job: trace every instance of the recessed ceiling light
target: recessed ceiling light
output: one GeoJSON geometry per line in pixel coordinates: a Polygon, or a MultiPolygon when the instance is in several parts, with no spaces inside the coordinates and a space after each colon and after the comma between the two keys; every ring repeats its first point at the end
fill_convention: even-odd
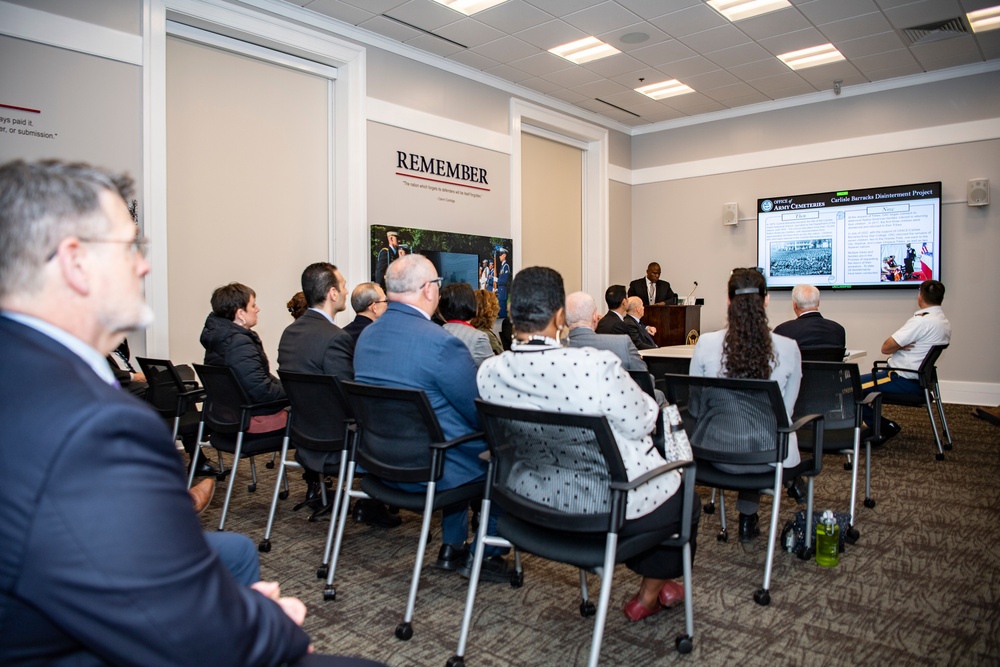
{"type": "Polygon", "coordinates": [[[787,66],[794,70],[802,69],[838,61],[846,59],[831,43],[822,45],[778,55],[778,58],[784,62],[787,66]]]}
{"type": "Polygon", "coordinates": [[[730,21],[733,22],[792,6],[788,0],[708,0],[707,4],[717,11],[730,21]]]}
{"type": "Polygon", "coordinates": [[[695,92],[692,88],[676,80],[669,80],[661,82],[647,85],[634,89],[634,90],[655,100],[659,100],[665,98],[688,93],[695,92]]]}
{"type": "Polygon", "coordinates": [[[581,64],[619,53],[618,49],[603,42],[595,37],[591,36],[583,39],[549,49],[549,52],[575,63],[581,64]]]}
{"type": "Polygon", "coordinates": [[[503,3],[508,0],[434,0],[437,2],[468,16],[482,11],[503,3]]]}
{"type": "Polygon", "coordinates": [[[1000,6],[991,7],[967,13],[967,17],[974,32],[983,32],[996,29],[1000,29],[1000,6]]]}

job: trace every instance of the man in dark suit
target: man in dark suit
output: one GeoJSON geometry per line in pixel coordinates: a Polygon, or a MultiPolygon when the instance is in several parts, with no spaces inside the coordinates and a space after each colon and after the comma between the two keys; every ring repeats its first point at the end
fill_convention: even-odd
{"type": "MultiPolygon", "coordinates": [[[[430,320],[438,305],[441,281],[432,263],[422,255],[414,254],[400,258],[389,267],[386,280],[389,303],[386,312],[365,330],[355,349],[355,378],[359,383],[423,390],[438,418],[445,438],[450,440],[480,430],[474,399],[479,398],[475,365],[466,345],[430,320]],[[400,355],[388,353],[405,342],[408,353],[400,355]]],[[[468,571],[472,556],[467,545],[469,507],[463,506],[450,511],[442,518],[442,546],[435,567],[448,570],[468,571]]],[[[484,440],[475,440],[450,449],[446,452],[443,475],[436,486],[444,491],[485,478],[485,466],[479,456],[487,448],[484,440]]],[[[509,582],[511,570],[499,553],[487,547],[488,560],[483,563],[482,580],[509,582]]],[[[496,517],[489,517],[490,534],[495,534],[496,517]]]]}
{"type": "Polygon", "coordinates": [[[627,308],[627,297],[626,288],[622,285],[612,285],[605,291],[605,300],[609,311],[599,320],[595,333],[604,334],[629,335],[628,329],[624,319],[627,308]]]}
{"type": "Polygon", "coordinates": [[[0,632],[0,664],[268,665],[296,661],[307,653],[310,638],[300,629],[306,607],[297,599],[281,598],[277,584],[259,582],[250,588],[238,584],[205,539],[186,488],[182,465],[163,420],[147,405],[117,387],[105,357],[120,344],[126,332],[149,324],[152,313],[143,300],[142,278],[150,269],[126,204],[131,182],[81,164],[13,162],[0,167],[0,366],[14,382],[0,383],[0,454],[13,464],[0,468],[0,541],[4,546],[0,571],[0,623],[10,631],[0,632]]]}
{"type": "Polygon", "coordinates": [[[792,305],[797,319],[787,321],[774,328],[774,333],[796,340],[801,351],[820,348],[846,348],[846,335],[844,327],[834,321],[826,319],[819,313],[820,293],[814,285],[801,284],[794,287],[792,293],[792,305]]]}
{"type": "Polygon", "coordinates": [[[646,326],[641,323],[641,319],[644,313],[643,305],[639,297],[633,296],[629,296],[627,302],[627,309],[624,319],[628,332],[629,337],[639,350],[653,349],[658,347],[652,336],[656,334],[656,328],[652,326],[646,326]]]}
{"type": "Polygon", "coordinates": [[[381,286],[372,282],[367,282],[356,285],[351,295],[351,305],[356,314],[355,319],[342,329],[349,334],[356,342],[363,330],[382,315],[386,309],[387,300],[381,286]]]}
{"type": "Polygon", "coordinates": [[[644,306],[661,303],[671,305],[675,303],[677,295],[671,288],[670,283],[659,279],[661,272],[659,264],[652,261],[647,267],[646,276],[632,281],[629,286],[627,296],[636,296],[640,298],[644,306]]]}
{"type": "Polygon", "coordinates": [[[593,347],[614,352],[622,361],[622,367],[627,371],[648,371],[647,365],[640,356],[637,349],[628,336],[601,334],[595,332],[599,317],[594,299],[586,292],[573,292],[566,297],[566,324],[569,331],[567,336],[569,347],[593,347]]]}

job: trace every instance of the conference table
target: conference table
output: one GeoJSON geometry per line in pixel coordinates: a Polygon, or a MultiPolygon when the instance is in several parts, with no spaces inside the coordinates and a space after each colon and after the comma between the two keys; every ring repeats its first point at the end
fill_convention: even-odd
{"type": "MultiPolygon", "coordinates": [[[[647,361],[651,359],[691,359],[695,348],[695,345],[672,345],[649,349],[639,351],[640,356],[647,361]]],[[[847,349],[844,361],[855,361],[865,357],[868,353],[864,350],[855,350],[847,349]]]]}

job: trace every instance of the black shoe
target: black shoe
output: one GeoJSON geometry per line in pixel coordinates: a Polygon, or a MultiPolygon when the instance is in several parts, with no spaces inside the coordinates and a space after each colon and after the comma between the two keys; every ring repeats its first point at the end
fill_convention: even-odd
{"type": "Polygon", "coordinates": [[[807,500],[807,491],[803,491],[804,481],[800,478],[796,477],[787,486],[787,495],[799,504],[804,504],[807,500]]]}
{"type": "Polygon", "coordinates": [[[464,566],[466,561],[469,556],[469,546],[464,544],[458,545],[443,544],[440,550],[437,561],[433,565],[435,568],[449,571],[455,571],[464,566]]]}
{"type": "MultiPolygon", "coordinates": [[[[217,476],[220,472],[204,457],[199,455],[199,461],[195,471],[195,477],[212,476],[217,476]]],[[[190,467],[188,469],[190,472],[190,467]]]]}
{"type": "Polygon", "coordinates": [[[879,438],[875,439],[872,439],[871,444],[874,447],[878,447],[883,445],[901,432],[901,428],[897,423],[883,419],[880,430],[881,434],[879,438]]]}
{"type": "Polygon", "coordinates": [[[353,517],[355,522],[363,522],[369,525],[387,528],[393,528],[401,525],[402,521],[401,516],[390,514],[383,503],[370,499],[360,499],[355,504],[353,512],[353,517]]]}
{"type": "Polygon", "coordinates": [[[749,543],[761,533],[758,524],[759,517],[757,513],[750,515],[740,513],[739,518],[739,542],[744,543],[749,543]]]}
{"type": "MultiPolygon", "coordinates": [[[[483,559],[479,579],[480,582],[502,583],[509,583],[514,573],[514,569],[506,562],[502,556],[498,555],[483,559]]],[[[472,570],[474,558],[474,553],[469,553],[465,563],[458,571],[461,576],[465,578],[470,578],[472,570]]]]}

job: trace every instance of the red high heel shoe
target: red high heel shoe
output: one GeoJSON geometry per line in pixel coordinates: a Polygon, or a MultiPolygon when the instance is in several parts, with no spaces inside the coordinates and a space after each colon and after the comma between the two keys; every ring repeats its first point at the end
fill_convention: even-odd
{"type": "Polygon", "coordinates": [[[659,604],[666,608],[673,608],[683,603],[685,591],[682,585],[672,580],[665,582],[658,595],[658,600],[659,604]]]}

